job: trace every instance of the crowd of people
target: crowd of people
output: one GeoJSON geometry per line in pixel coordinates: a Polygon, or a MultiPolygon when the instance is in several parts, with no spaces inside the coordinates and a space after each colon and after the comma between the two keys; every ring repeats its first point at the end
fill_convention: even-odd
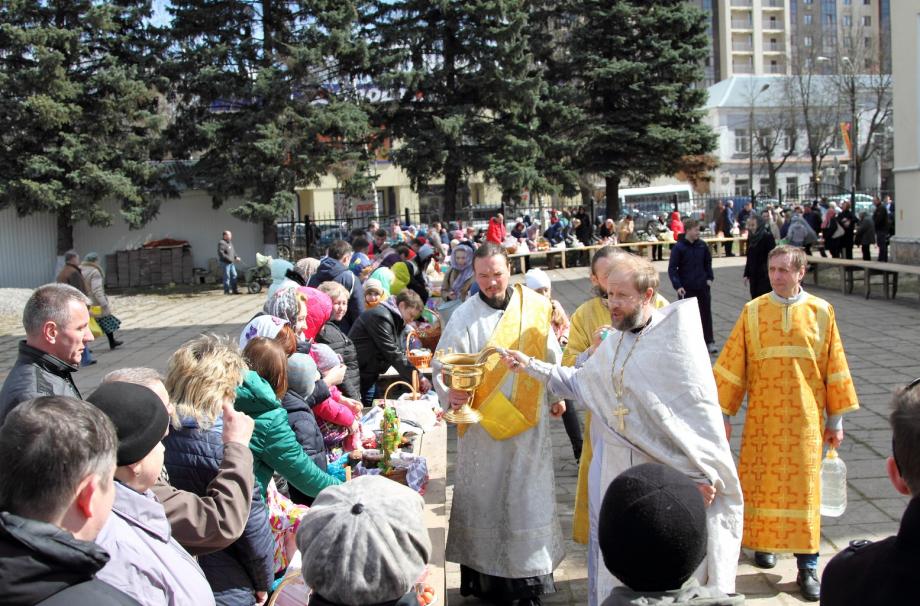
{"type": "MultiPolygon", "coordinates": [[[[426,309],[439,310],[442,333],[436,348],[466,354],[497,347],[471,400],[483,421],[459,427],[446,559],[460,564],[460,591],[489,603],[534,606],[555,590],[553,574],[565,555],[556,502],[549,422],[561,416],[579,467],[573,534],[588,550],[589,605],[612,606],[642,603],[741,604],[735,585],[740,548],[752,550],[757,567],[773,568],[777,553],[795,553],[801,596],[831,604],[871,603],[867,568],[891,578],[890,596],[906,585],[910,570],[898,556],[912,539],[913,502],[906,512],[900,538],[844,551],[828,565],[825,579],[841,579],[822,594],[818,573],[820,466],[823,445],[838,446],[843,439],[843,415],[859,407],[831,304],[803,290],[807,244],[787,244],[810,212],[796,209],[785,233],[773,234],[770,215],[745,208],[737,215],[748,227],[751,301],[744,307],[716,362],[709,292],[714,279],[710,249],[700,239],[700,222],[687,219],[669,259],[668,276],[680,299],[670,303],[659,294],[659,274],[649,259],[605,245],[590,258],[591,297],[569,317],[553,295],[548,273],[533,269],[513,286],[507,248],[508,235],[500,215],[478,242],[475,234],[433,224],[427,229],[369,226],[329,245],[324,257],[276,265],[270,294],[236,338],[200,335],[177,348],[162,373],[150,368],[115,368],[84,398],[73,379],[89,348],[93,318],[115,348],[113,317],[97,255],[71,256],[57,283],[36,288],[22,313],[26,336],[0,393],[0,514],[0,591],[11,604],[264,604],[297,557],[314,605],[414,606],[431,550],[418,493],[381,477],[363,476],[345,483],[345,459],[362,444],[361,416],[377,394],[378,377],[391,366],[407,382],[419,370],[410,359],[407,335],[426,309]],[[730,450],[731,420],[746,399],[745,437],[737,466],[730,450]],[[584,433],[574,411],[586,410],[584,433]]],[[[920,471],[920,401],[915,382],[895,394],[893,454],[887,469],[897,491],[915,495],[920,471]]],[[[460,409],[471,396],[444,383],[436,358],[431,379],[419,379],[419,390],[436,392],[444,409],[460,409]]],[[[227,266],[236,261],[231,232],[224,232],[217,248],[227,266]]],[[[238,292],[234,272],[224,267],[224,293],[238,292]]]]}

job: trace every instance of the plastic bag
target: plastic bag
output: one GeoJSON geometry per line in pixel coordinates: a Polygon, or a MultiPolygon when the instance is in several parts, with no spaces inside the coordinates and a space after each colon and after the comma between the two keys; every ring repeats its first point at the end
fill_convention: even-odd
{"type": "Polygon", "coordinates": [[[89,321],[89,327],[91,332],[94,337],[99,337],[103,336],[104,332],[102,330],[95,317],[90,316],[89,321]]]}

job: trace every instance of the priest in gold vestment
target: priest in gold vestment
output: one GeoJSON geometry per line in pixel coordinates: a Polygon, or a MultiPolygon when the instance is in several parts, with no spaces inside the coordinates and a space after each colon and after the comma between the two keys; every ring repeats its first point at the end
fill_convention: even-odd
{"type": "MultiPolygon", "coordinates": [[[[564,413],[564,403],[551,396],[539,381],[509,373],[496,355],[486,360],[483,381],[476,390],[471,405],[484,415],[478,424],[459,425],[454,484],[445,559],[460,564],[460,595],[473,595],[489,603],[522,606],[539,606],[543,595],[555,592],[553,572],[565,555],[556,505],[552,447],[548,419],[564,413]]],[[[519,284],[509,288],[510,273],[507,257],[500,246],[488,242],[478,248],[473,258],[474,277],[481,290],[454,310],[437,347],[459,353],[476,353],[488,346],[519,348],[540,359],[556,363],[562,355],[550,325],[552,307],[549,299],[519,284]]],[[[455,408],[466,401],[468,393],[448,388],[440,375],[440,361],[433,361],[433,382],[443,404],[455,408]]]]}
{"type": "MultiPolygon", "coordinates": [[[[821,596],[816,573],[820,536],[820,470],[823,442],[836,447],[843,438],[841,415],[859,407],[831,304],[802,290],[801,282],[806,270],[806,257],[801,249],[782,245],[770,252],[768,268],[772,291],[746,304],[714,368],[721,408],[728,417],[738,413],[746,392],[748,403],[738,468],[745,502],[742,546],[755,550],[755,564],[771,569],[777,552],[795,553],[798,561],[798,582],[804,598],[815,601],[821,596]]],[[[726,433],[731,434],[731,427],[726,418],[726,433]]]]}

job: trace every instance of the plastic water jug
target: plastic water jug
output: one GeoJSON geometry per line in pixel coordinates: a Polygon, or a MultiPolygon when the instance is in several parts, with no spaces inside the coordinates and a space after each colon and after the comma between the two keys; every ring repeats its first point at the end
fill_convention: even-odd
{"type": "Polygon", "coordinates": [[[834,448],[829,448],[821,466],[821,499],[820,512],[821,516],[837,517],[843,514],[846,509],[847,501],[846,466],[834,448]]]}

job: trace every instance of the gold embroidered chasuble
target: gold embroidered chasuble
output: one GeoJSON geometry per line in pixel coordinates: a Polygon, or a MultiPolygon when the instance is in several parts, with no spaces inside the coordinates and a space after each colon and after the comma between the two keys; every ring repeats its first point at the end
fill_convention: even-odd
{"type": "Polygon", "coordinates": [[[817,553],[820,541],[820,470],[825,417],[858,409],[857,398],[838,331],[832,306],[820,298],[804,293],[791,304],[782,301],[771,292],[746,304],[714,368],[721,408],[725,414],[732,416],[738,412],[747,392],[748,402],[738,470],[745,500],[743,546],[759,551],[774,552],[817,553]]]}

